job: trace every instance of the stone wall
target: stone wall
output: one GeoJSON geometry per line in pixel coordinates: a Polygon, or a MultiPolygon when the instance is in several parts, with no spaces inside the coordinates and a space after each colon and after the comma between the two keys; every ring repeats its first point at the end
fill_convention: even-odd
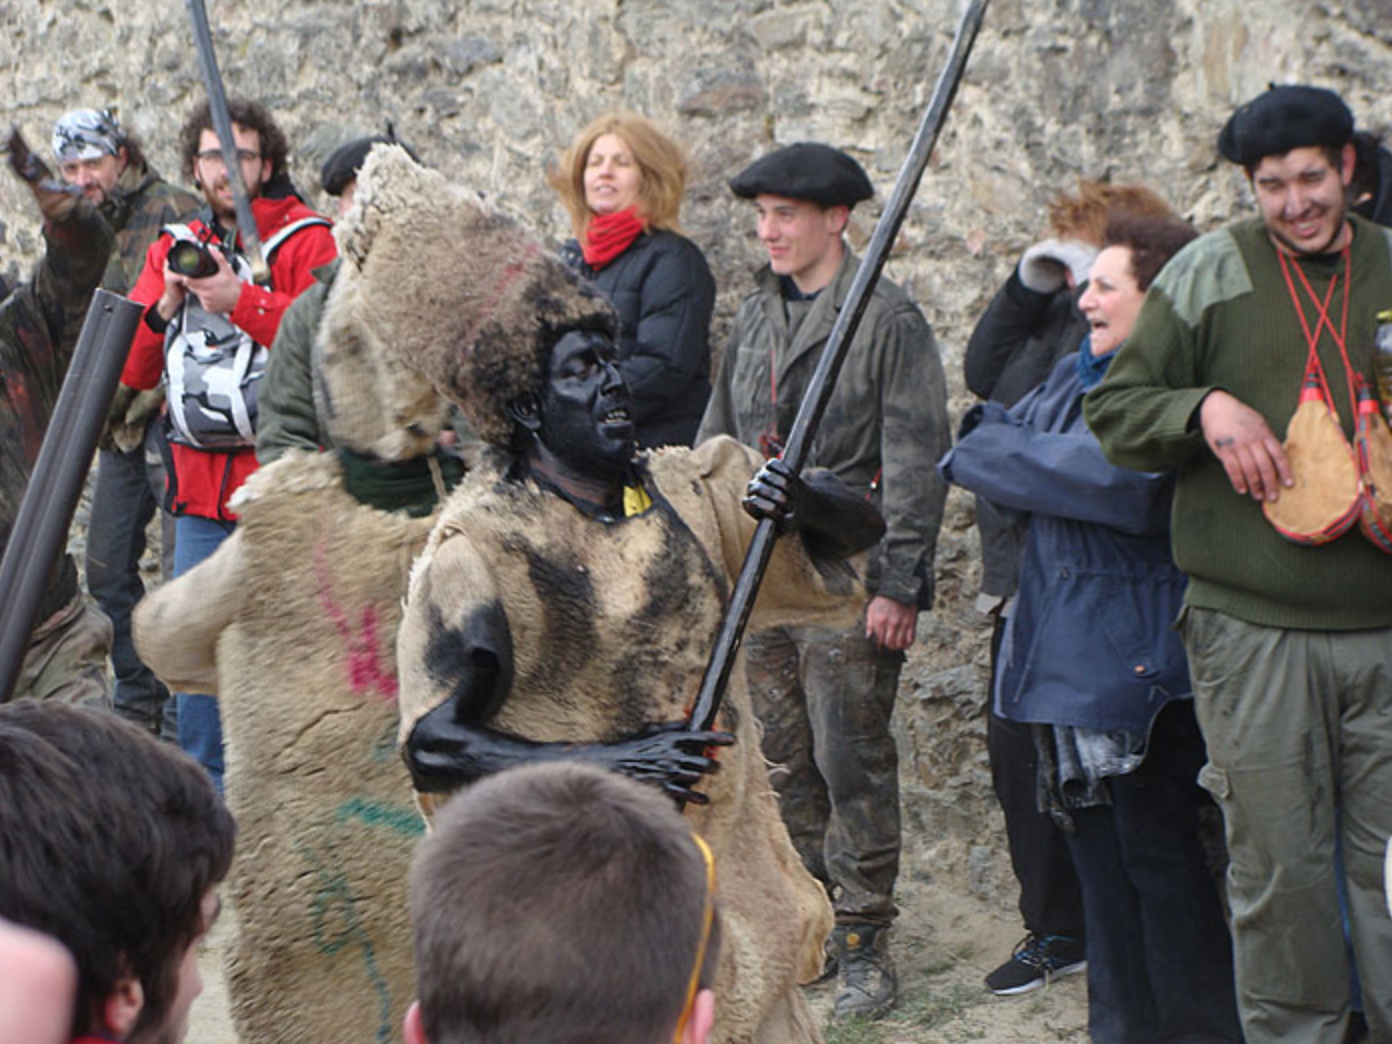
{"type": "MultiPolygon", "coordinates": [[[[776,144],[817,138],[848,148],[866,165],[885,199],[941,67],[959,14],[955,0],[286,0],[211,0],[210,15],[228,90],[257,96],[273,106],[292,143],[298,184],[317,191],[317,164],[341,138],[392,124],[424,157],[549,235],[564,236],[567,224],[542,175],[568,137],[603,108],[623,105],[649,114],[689,148],[695,166],[684,223],[711,260],[720,290],[717,342],[760,254],[749,210],[727,192],[724,178],[776,144]]],[[[993,0],[960,95],[887,270],[924,306],[937,334],[952,385],[954,417],[971,401],[961,385],[961,354],[973,321],[1042,224],[1048,198],[1080,174],[1147,180],[1205,229],[1251,209],[1241,176],[1217,161],[1212,142],[1230,110],[1272,82],[1316,82],[1341,91],[1365,126],[1392,127],[1392,13],[1384,0],[993,0]]],[[[900,735],[906,763],[906,810],[924,866],[982,892],[1009,895],[981,739],[985,628],[971,608],[977,554],[969,500],[953,495],[938,550],[939,607],[926,618],[901,691],[900,735]]],[[[5,116],[45,147],[53,119],[71,106],[115,105],[162,171],[176,175],[176,126],[202,92],[183,5],[170,0],[0,0],[0,100],[5,116]]],[[[13,178],[0,175],[0,269],[11,275],[34,258],[38,226],[13,178]]],[[[873,203],[857,211],[852,239],[863,244],[879,213],[873,203]]]]}

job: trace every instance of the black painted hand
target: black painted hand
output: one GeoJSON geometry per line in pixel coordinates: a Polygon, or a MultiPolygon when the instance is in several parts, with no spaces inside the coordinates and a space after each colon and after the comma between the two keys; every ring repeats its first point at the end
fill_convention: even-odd
{"type": "Polygon", "coordinates": [[[40,157],[32,153],[18,128],[12,126],[5,140],[5,147],[9,155],[9,164],[12,170],[31,187],[44,218],[53,221],[60,221],[67,217],[82,197],[81,190],[75,186],[68,186],[54,178],[51,171],[40,157]]]}
{"type": "Polygon", "coordinates": [[[686,722],[652,725],[641,735],[588,750],[591,757],[634,779],[660,786],[672,797],[692,804],[707,804],[709,798],[694,789],[704,775],[719,771],[719,763],[707,753],[711,747],[729,746],[735,742],[732,734],[716,731],[691,731],[686,722]]]}
{"type": "Polygon", "coordinates": [[[742,505],[746,513],[757,520],[772,519],[781,534],[795,527],[806,495],[806,487],[782,459],[774,458],[767,461],[749,482],[742,505]]]}

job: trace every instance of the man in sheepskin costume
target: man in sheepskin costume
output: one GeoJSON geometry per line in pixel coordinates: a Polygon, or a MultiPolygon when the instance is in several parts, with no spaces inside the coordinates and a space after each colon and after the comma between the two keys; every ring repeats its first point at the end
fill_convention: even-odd
{"type": "MultiPolygon", "coordinates": [[[[371,246],[371,232],[354,212],[334,230],[345,261],[329,295],[321,328],[322,403],[336,450],[323,455],[296,450],[254,474],[237,496],[238,529],[210,559],[144,599],[135,617],[135,635],[142,656],[170,687],[219,695],[227,749],[227,801],[239,824],[240,846],[228,883],[238,931],[227,958],[232,1011],[242,1041],[281,1043],[396,1040],[415,987],[406,883],[414,842],[422,832],[409,777],[395,749],[398,719],[395,641],[410,564],[423,547],[446,491],[463,473],[457,461],[435,449],[449,406],[418,374],[383,349],[358,312],[364,277],[359,265],[371,246]]],[[[430,223],[433,183],[408,179],[378,188],[400,222],[418,230],[430,223]]]]}
{"type": "Polygon", "coordinates": [[[426,801],[515,762],[564,757],[606,765],[689,798],[688,817],[716,853],[725,936],[714,1039],[721,1041],[802,1042],[819,1039],[796,984],[818,974],[831,915],[823,892],[803,869],[777,813],[741,671],[735,670],[719,726],[729,735],[686,732],[682,723],[712,649],[724,606],[756,523],[754,515],[771,515],[799,537],[780,541],[754,612],[763,620],[850,621],[865,593],[846,556],[873,544],[883,528],[876,512],[825,472],[792,480],[785,468],[730,440],[636,455],[629,395],[615,366],[614,313],[597,292],[505,218],[474,207],[437,177],[430,234],[418,234],[373,202],[376,178],[426,178],[387,152],[368,161],[362,220],[380,223],[362,267],[360,313],[387,347],[424,371],[457,404],[492,451],[451,498],[414,570],[398,643],[403,751],[426,801]],[[419,253],[435,241],[460,247],[448,260],[432,263],[419,253]]]}
{"type": "Polygon", "coordinates": [[[803,870],[777,814],[740,670],[735,672],[718,733],[687,733],[680,724],[693,697],[755,520],[740,507],[775,517],[801,537],[780,542],[755,613],[766,619],[849,621],[865,595],[848,555],[878,539],[879,516],[824,474],[794,480],[774,464],[750,484],[763,458],[729,440],[635,458],[628,397],[613,365],[613,314],[601,297],[506,218],[483,209],[469,195],[392,148],[373,151],[359,182],[357,207],[336,231],[343,262],[321,334],[334,439],[353,455],[288,455],[255,475],[238,505],[240,530],[210,561],[147,600],[137,618],[138,647],[162,677],[216,687],[223,701],[229,756],[228,794],[244,838],[232,895],[243,934],[231,957],[233,1006],[244,1040],[393,1040],[412,987],[404,896],[410,784],[384,730],[397,719],[395,668],[400,663],[400,737],[427,810],[435,796],[516,761],[569,757],[606,765],[692,798],[689,817],[717,855],[725,935],[716,1041],[802,1042],[819,1039],[795,984],[817,974],[831,915],[822,891],[803,870]],[[441,398],[423,391],[417,372],[463,409],[494,451],[439,514],[402,618],[403,572],[431,522],[361,503],[362,488],[394,490],[371,460],[420,460],[446,416],[441,398]],[[707,749],[732,742],[716,763],[707,749]]]}

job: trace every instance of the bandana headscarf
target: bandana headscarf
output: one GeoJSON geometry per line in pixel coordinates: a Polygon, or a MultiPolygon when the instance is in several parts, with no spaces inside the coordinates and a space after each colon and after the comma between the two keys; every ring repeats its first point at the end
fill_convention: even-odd
{"type": "Polygon", "coordinates": [[[55,123],[52,140],[53,153],[59,162],[96,159],[104,155],[116,155],[125,141],[119,123],[110,110],[79,109],[68,112],[55,123]]]}

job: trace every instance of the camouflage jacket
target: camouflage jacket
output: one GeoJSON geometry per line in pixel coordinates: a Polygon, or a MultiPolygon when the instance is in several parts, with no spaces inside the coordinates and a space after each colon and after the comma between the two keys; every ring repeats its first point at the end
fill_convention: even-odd
{"type": "MultiPolygon", "coordinates": [[[[0,549],[6,546],[93,294],[110,255],[113,235],[95,208],[82,201],[65,222],[45,224],[46,253],[30,281],[18,285],[0,306],[0,549]]],[[[64,555],[48,592],[43,609],[45,616],[69,600],[76,591],[76,575],[70,556],[64,555]]]]}
{"type": "MultiPolygon", "coordinates": [[[[887,522],[887,532],[872,556],[866,583],[872,594],[927,609],[933,600],[933,559],[947,488],[933,467],[950,446],[944,371],[933,336],[920,310],[896,284],[879,279],[844,364],[806,464],[828,468],[849,487],[873,500],[887,522]]],[[[806,312],[793,330],[777,276],[766,266],[756,276],[756,289],[740,305],[697,442],[723,433],[771,454],[770,438],[785,440],[861,261],[849,249],[834,279],[812,302],[793,302],[806,312]]]]}
{"type": "Polygon", "coordinates": [[[111,292],[127,295],[134,286],[143,266],[148,249],[162,227],[194,214],[202,201],[192,193],[166,182],[151,167],[129,165],[121,175],[110,197],[99,209],[115,234],[114,249],[100,285],[111,292]]]}
{"type": "MultiPolygon", "coordinates": [[[[163,180],[156,171],[143,164],[130,164],[122,173],[112,194],[99,209],[115,235],[114,247],[101,284],[103,288],[124,295],[129,293],[140,273],[149,247],[163,227],[195,213],[201,201],[198,197],[163,180]]],[[[162,387],[141,392],[120,388],[110,416],[109,439],[121,451],[131,451],[142,444],[147,423],[159,412],[164,399],[162,387]]]]}

